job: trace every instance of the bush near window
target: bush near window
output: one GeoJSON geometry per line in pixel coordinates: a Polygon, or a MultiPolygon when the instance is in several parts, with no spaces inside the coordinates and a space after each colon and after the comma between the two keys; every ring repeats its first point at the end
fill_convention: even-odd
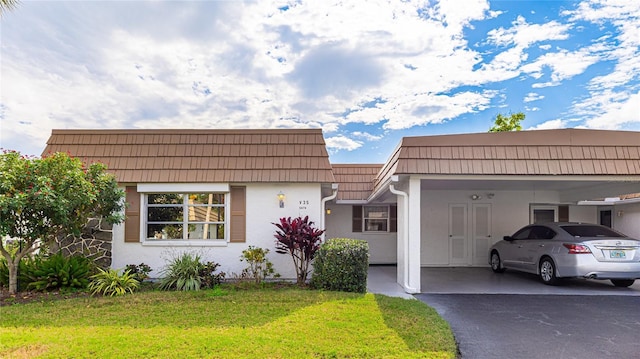
{"type": "Polygon", "coordinates": [[[269,276],[279,277],[279,274],[275,272],[272,262],[267,257],[269,250],[258,247],[250,246],[247,249],[243,250],[240,260],[248,263],[248,267],[244,268],[241,275],[243,279],[249,279],[253,280],[255,284],[259,284],[269,276]]]}
{"type": "Polygon", "coordinates": [[[135,279],[135,275],[126,270],[122,274],[118,271],[113,269],[104,270],[98,267],[98,273],[90,277],[92,280],[88,287],[92,294],[92,295],[101,294],[104,296],[120,296],[129,293],[133,293],[139,286],[139,281],[135,279]]]}
{"type": "Polygon", "coordinates": [[[26,288],[40,291],[47,290],[53,290],[63,288],[72,288],[81,289],[86,288],[90,281],[89,279],[95,267],[94,263],[88,258],[78,255],[66,257],[59,253],[42,258],[36,257],[33,261],[33,269],[29,275],[30,282],[26,288]]]}
{"type": "Polygon", "coordinates": [[[202,288],[212,288],[223,280],[225,276],[225,272],[215,273],[220,264],[213,262],[209,262],[203,263],[199,254],[184,252],[171,259],[168,265],[162,272],[163,277],[160,281],[160,289],[165,290],[180,290],[184,291],[195,290],[199,290],[202,288]]]}
{"type": "Polygon", "coordinates": [[[368,267],[369,253],[368,242],[361,240],[342,238],[335,238],[328,240],[320,246],[313,264],[314,271],[311,280],[311,284],[314,288],[338,291],[355,292],[363,293],[366,292],[366,287],[368,267]]]}
{"type": "Polygon", "coordinates": [[[149,274],[152,270],[150,266],[144,263],[140,263],[139,265],[131,264],[130,264],[125,267],[125,271],[127,271],[132,275],[134,279],[141,283],[145,280],[149,278],[149,274]]]}

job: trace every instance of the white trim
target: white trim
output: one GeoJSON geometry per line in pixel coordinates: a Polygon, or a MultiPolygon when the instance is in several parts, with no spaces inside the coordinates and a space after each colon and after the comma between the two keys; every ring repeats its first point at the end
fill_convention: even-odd
{"type": "Polygon", "coordinates": [[[229,243],[225,240],[165,240],[160,240],[156,241],[152,240],[146,240],[146,239],[141,242],[142,246],[157,247],[227,247],[229,243]]]}
{"type": "Polygon", "coordinates": [[[577,205],[592,206],[608,206],[624,204],[636,203],[640,203],[640,197],[638,198],[632,198],[621,200],[620,199],[611,201],[612,200],[602,200],[604,201],[592,200],[578,201],[577,205]]]}
{"type": "Polygon", "coordinates": [[[141,183],[137,185],[137,191],[141,193],[171,193],[178,192],[176,193],[184,192],[182,193],[191,192],[223,192],[227,193],[230,191],[230,187],[228,183],[141,183]]]}

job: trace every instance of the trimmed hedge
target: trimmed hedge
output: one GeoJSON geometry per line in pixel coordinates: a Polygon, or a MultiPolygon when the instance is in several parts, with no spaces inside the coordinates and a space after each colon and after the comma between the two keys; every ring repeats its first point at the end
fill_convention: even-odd
{"type": "Polygon", "coordinates": [[[334,238],[328,240],[322,244],[316,255],[313,265],[314,269],[311,280],[311,286],[315,288],[328,290],[365,293],[366,288],[369,254],[369,249],[367,241],[344,238],[334,238]]]}

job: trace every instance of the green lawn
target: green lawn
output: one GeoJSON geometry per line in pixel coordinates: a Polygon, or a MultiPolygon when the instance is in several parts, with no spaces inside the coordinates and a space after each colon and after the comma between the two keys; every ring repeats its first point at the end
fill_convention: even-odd
{"type": "Polygon", "coordinates": [[[456,347],[450,327],[433,309],[418,301],[376,295],[289,289],[242,290],[229,288],[194,292],[169,292],[149,291],[117,298],[83,298],[13,305],[0,308],[0,358],[308,358],[456,358],[456,347]]]}

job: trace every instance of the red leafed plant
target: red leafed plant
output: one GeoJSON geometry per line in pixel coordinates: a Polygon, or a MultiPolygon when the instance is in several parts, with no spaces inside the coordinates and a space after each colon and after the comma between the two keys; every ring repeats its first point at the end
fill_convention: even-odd
{"type": "Polygon", "coordinates": [[[309,266],[320,246],[322,238],[321,237],[325,230],[321,230],[314,227],[314,222],[310,221],[307,215],[304,218],[300,217],[295,218],[287,217],[280,218],[280,223],[272,223],[278,228],[274,236],[276,239],[276,252],[282,254],[290,254],[293,260],[297,276],[297,285],[305,285],[309,272],[309,266]]]}

